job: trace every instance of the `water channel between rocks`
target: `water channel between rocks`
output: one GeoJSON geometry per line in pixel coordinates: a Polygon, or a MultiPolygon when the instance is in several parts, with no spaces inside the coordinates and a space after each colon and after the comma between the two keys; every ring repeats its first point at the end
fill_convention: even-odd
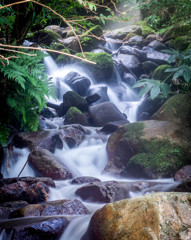
{"type": "MultiPolygon", "coordinates": [[[[141,185],[140,190],[132,191],[130,193],[130,197],[134,197],[154,192],[170,190],[175,184],[173,179],[145,180],[127,179],[118,178],[110,175],[102,174],[102,172],[107,162],[106,143],[109,135],[100,135],[97,131],[98,128],[92,127],[86,127],[91,133],[78,147],[70,149],[65,143],[62,150],[56,150],[55,155],[72,171],[73,177],[86,176],[96,177],[102,181],[116,181],[126,185],[136,184],[141,185]]],[[[91,89],[107,88],[107,93],[110,101],[115,104],[122,113],[126,114],[129,121],[134,123],[136,120],[136,112],[138,107],[142,100],[137,95],[128,85],[121,81],[120,75],[118,72],[117,68],[115,68],[113,79],[114,79],[114,83],[110,85],[105,84],[95,84],[95,81],[91,75],[89,75],[86,69],[81,68],[76,64],[64,66],[60,68],[57,66],[51,57],[47,57],[45,61],[47,68],[48,74],[52,79],[52,80],[58,88],[58,99],[56,103],[60,103],[63,95],[63,94],[72,89],[62,80],[67,74],[73,71],[77,72],[82,75],[89,78],[91,82],[91,89]]],[[[71,180],[66,180],[64,181],[55,181],[56,185],[56,188],[50,188],[49,201],[63,199],[73,199],[79,198],[88,209],[91,213],[87,215],[70,216],[71,222],[60,238],[60,240],[80,240],[87,228],[90,219],[93,213],[104,205],[103,203],[97,203],[89,201],[83,201],[74,194],[78,187],[79,189],[79,185],[71,184],[71,180]]],[[[5,163],[2,171],[5,178],[18,176],[19,173],[27,159],[29,153],[29,149],[19,149],[15,148],[14,152],[19,155],[17,162],[14,158],[9,160],[11,165],[8,172],[7,172],[5,163]]],[[[35,176],[35,172],[29,167],[28,163],[21,176],[35,176]]],[[[3,231],[0,238],[2,240],[7,240],[11,238],[3,231]]]]}

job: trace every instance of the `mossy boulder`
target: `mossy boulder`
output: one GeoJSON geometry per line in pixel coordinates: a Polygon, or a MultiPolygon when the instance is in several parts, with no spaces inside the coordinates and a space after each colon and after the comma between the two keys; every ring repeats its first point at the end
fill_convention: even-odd
{"type": "Polygon", "coordinates": [[[190,205],[191,193],[162,193],[157,193],[130,199],[126,199],[105,205],[104,207],[96,211],[91,219],[88,229],[82,240],[176,240],[180,239],[183,240],[190,239],[191,217],[190,219],[191,210],[190,205]]]}
{"type": "Polygon", "coordinates": [[[64,124],[80,124],[86,126],[88,126],[89,125],[86,114],[82,113],[80,110],[75,107],[71,107],[67,112],[65,116],[64,124]]]}
{"type": "Polygon", "coordinates": [[[148,25],[146,21],[138,21],[137,20],[136,25],[141,27],[142,31],[142,35],[145,37],[149,35],[149,34],[153,34],[156,32],[149,26],[148,25]]]}
{"type": "Polygon", "coordinates": [[[161,107],[152,117],[152,119],[165,121],[169,121],[173,122],[177,124],[180,124],[187,127],[191,127],[191,103],[190,105],[191,99],[191,94],[177,94],[168,99],[161,107]]]}
{"type": "MultiPolygon", "coordinates": [[[[81,64],[86,67],[87,67],[89,71],[93,74],[94,77],[97,82],[102,82],[106,81],[112,76],[114,69],[114,64],[111,56],[107,53],[103,52],[97,53],[90,52],[86,52],[84,53],[87,59],[96,63],[95,65],[93,64],[88,63],[84,62],[81,61],[81,64]]],[[[78,52],[77,56],[82,57],[82,54],[78,52]]]]}
{"type": "Polygon", "coordinates": [[[109,160],[105,170],[110,172],[122,175],[134,177],[154,178],[163,177],[171,177],[179,169],[186,164],[190,156],[190,149],[191,131],[188,129],[170,122],[162,121],[154,121],[147,121],[128,124],[120,128],[114,133],[110,137],[107,144],[107,149],[109,160]]]}
{"type": "Polygon", "coordinates": [[[128,41],[131,37],[133,37],[137,35],[134,33],[128,33],[124,39],[124,41],[128,41]]]}
{"type": "MultiPolygon", "coordinates": [[[[58,64],[63,64],[69,62],[70,62],[71,58],[69,56],[56,53],[51,53],[51,55],[55,60],[58,64]]],[[[64,46],[64,45],[60,43],[54,43],[56,42],[52,43],[50,47],[51,47],[51,49],[63,52],[64,53],[70,54],[70,53],[69,49],[64,46]]]]}
{"type": "Polygon", "coordinates": [[[39,44],[44,44],[48,46],[53,42],[57,42],[60,37],[61,36],[57,33],[53,31],[49,30],[41,30],[39,31],[34,33],[32,39],[32,41],[37,42],[39,44]]]}
{"type": "Polygon", "coordinates": [[[174,45],[175,49],[180,50],[178,51],[182,51],[186,50],[189,45],[191,41],[191,36],[181,36],[177,37],[174,41],[174,45]]]}
{"type": "Polygon", "coordinates": [[[164,72],[169,68],[170,68],[170,65],[164,64],[159,66],[158,66],[153,73],[152,77],[157,80],[165,81],[163,80],[168,79],[164,82],[171,82],[172,78],[172,74],[168,72],[164,72]]]}
{"type": "Polygon", "coordinates": [[[174,39],[179,36],[185,36],[183,35],[191,36],[191,24],[180,24],[175,26],[174,26],[163,33],[162,37],[164,41],[166,41],[170,39],[174,39]]]}
{"type": "Polygon", "coordinates": [[[81,43],[84,50],[85,51],[90,51],[96,47],[99,43],[100,41],[95,37],[100,37],[103,33],[103,32],[102,28],[98,25],[95,26],[86,31],[81,37],[81,43]],[[93,35],[95,36],[92,36],[93,35]]]}

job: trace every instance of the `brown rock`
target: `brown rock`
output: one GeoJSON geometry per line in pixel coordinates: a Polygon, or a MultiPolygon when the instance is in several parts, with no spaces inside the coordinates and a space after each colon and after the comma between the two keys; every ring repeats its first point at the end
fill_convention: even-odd
{"type": "Polygon", "coordinates": [[[29,154],[28,159],[29,162],[35,170],[43,176],[45,177],[49,177],[55,180],[63,180],[72,178],[72,175],[61,162],[58,161],[58,160],[52,153],[45,149],[35,149],[29,154]]]}
{"type": "Polygon", "coordinates": [[[158,194],[153,194],[128,200],[124,200],[105,205],[102,209],[96,211],[91,220],[87,231],[82,239],[85,240],[153,240],[180,240],[190,239],[191,219],[191,194],[187,193],[156,193],[158,194]]]}
{"type": "Polygon", "coordinates": [[[181,169],[175,174],[174,179],[176,181],[181,181],[191,178],[191,165],[186,165],[188,166],[185,166],[181,169]]]}

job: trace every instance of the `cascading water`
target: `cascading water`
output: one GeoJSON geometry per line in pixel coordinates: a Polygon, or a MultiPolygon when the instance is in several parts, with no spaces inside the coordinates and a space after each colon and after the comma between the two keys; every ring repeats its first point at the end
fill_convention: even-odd
{"type": "MultiPolygon", "coordinates": [[[[55,154],[72,173],[74,177],[83,176],[91,176],[96,177],[102,181],[109,181],[114,180],[125,184],[134,183],[140,183],[145,185],[142,191],[130,192],[131,197],[133,197],[161,190],[169,190],[174,185],[174,181],[170,179],[151,181],[117,178],[110,175],[104,175],[102,172],[107,162],[106,145],[107,137],[100,136],[96,131],[96,129],[91,127],[89,131],[93,132],[77,147],[71,149],[65,144],[62,150],[56,150],[55,154]],[[150,183],[152,183],[152,187],[150,187],[150,183]]],[[[107,93],[110,101],[116,105],[120,111],[127,115],[128,120],[131,122],[136,122],[136,112],[138,107],[142,100],[137,95],[126,83],[122,82],[120,75],[116,67],[115,69],[114,75],[115,77],[115,83],[110,85],[104,84],[101,85],[107,88],[107,93]]],[[[92,88],[100,87],[100,85],[95,83],[94,79],[87,72],[84,68],[80,68],[76,63],[59,68],[55,63],[51,57],[46,57],[45,62],[49,76],[58,88],[58,98],[56,103],[60,103],[64,93],[71,89],[64,81],[65,76],[70,72],[74,71],[90,79],[92,88]]],[[[60,238],[60,240],[80,240],[87,228],[90,219],[92,215],[97,209],[101,208],[105,204],[86,202],[80,199],[89,210],[91,214],[83,216],[74,216],[66,230],[60,238]]],[[[2,170],[4,177],[17,177],[26,160],[29,153],[27,149],[19,150],[21,149],[14,149],[14,156],[9,156],[9,163],[12,164],[7,172],[7,162],[2,166],[2,170]]],[[[75,192],[79,186],[71,184],[71,181],[67,180],[63,181],[55,181],[56,185],[56,188],[51,188],[50,193],[49,200],[68,199],[78,198],[75,194],[75,192]]],[[[28,163],[21,176],[35,176],[35,172],[31,169],[28,163]]],[[[3,230],[0,236],[0,240],[9,239],[9,238],[3,230]]],[[[111,44],[108,47],[113,48],[111,44]]],[[[51,98],[49,101],[53,101],[51,98]]]]}

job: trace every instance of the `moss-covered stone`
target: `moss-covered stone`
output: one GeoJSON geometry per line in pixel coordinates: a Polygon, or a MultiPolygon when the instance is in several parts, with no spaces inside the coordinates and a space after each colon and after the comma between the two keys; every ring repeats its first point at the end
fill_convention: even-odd
{"type": "Polygon", "coordinates": [[[85,51],[90,51],[97,46],[95,45],[99,43],[99,40],[97,38],[93,37],[91,37],[91,35],[95,35],[96,37],[100,37],[103,33],[103,32],[102,28],[98,25],[95,26],[91,28],[87,31],[81,36],[81,42],[82,46],[85,51]]]}
{"type": "Polygon", "coordinates": [[[157,67],[153,73],[153,76],[152,76],[154,79],[164,81],[166,78],[166,82],[170,82],[172,79],[172,73],[166,72],[165,73],[166,69],[170,68],[170,65],[161,65],[157,67]]]}
{"type": "Polygon", "coordinates": [[[182,51],[186,50],[186,49],[189,45],[191,41],[191,36],[181,36],[177,37],[174,41],[174,46],[177,50],[182,51]]]}
{"type": "MultiPolygon", "coordinates": [[[[87,59],[91,61],[96,62],[96,65],[91,64],[83,62],[81,62],[81,64],[86,66],[91,72],[94,76],[96,80],[96,81],[101,82],[105,81],[112,76],[112,75],[114,68],[114,64],[111,56],[107,53],[103,52],[97,53],[90,52],[86,52],[84,53],[87,59]]],[[[82,53],[78,53],[77,56],[82,57],[82,53]]]]}
{"type": "Polygon", "coordinates": [[[137,20],[136,25],[141,27],[142,29],[142,35],[145,37],[150,34],[155,33],[155,31],[149,26],[148,25],[146,21],[138,21],[137,20]]]}
{"type": "Polygon", "coordinates": [[[44,44],[49,46],[52,42],[54,42],[58,41],[59,37],[60,38],[59,34],[56,33],[56,32],[49,30],[41,30],[39,31],[34,33],[34,36],[33,34],[32,40],[40,44],[44,44]]]}
{"type": "MultiPolygon", "coordinates": [[[[70,62],[70,58],[69,56],[56,53],[51,53],[51,55],[55,60],[58,64],[63,64],[69,62],[70,62]]],[[[50,47],[51,49],[60,51],[66,53],[70,54],[69,48],[68,50],[64,45],[60,43],[55,43],[55,42],[51,44],[50,47]]]]}
{"type": "Polygon", "coordinates": [[[180,124],[187,127],[191,127],[191,123],[190,119],[191,115],[191,103],[190,105],[191,99],[191,94],[177,94],[168,99],[162,106],[152,117],[152,119],[158,120],[169,121],[173,122],[177,124],[180,124]]]}
{"type": "Polygon", "coordinates": [[[66,110],[66,111],[71,107],[75,107],[82,111],[85,111],[85,113],[88,109],[88,104],[86,100],[78,94],[72,91],[70,91],[66,92],[63,96],[63,101],[64,107],[66,110]]]}
{"type": "Polygon", "coordinates": [[[80,124],[86,126],[90,125],[88,123],[88,121],[86,115],[80,111],[80,110],[75,107],[71,107],[67,112],[65,116],[64,124],[80,124]]]}
{"type": "Polygon", "coordinates": [[[179,36],[185,36],[183,35],[191,36],[191,24],[180,24],[175,26],[174,26],[166,31],[162,36],[165,41],[166,41],[170,39],[174,39],[179,36]]]}
{"type": "Polygon", "coordinates": [[[172,176],[176,171],[182,167],[187,163],[186,154],[185,149],[176,144],[171,144],[169,140],[156,140],[154,139],[149,141],[143,139],[139,141],[140,146],[139,153],[132,157],[128,162],[127,166],[126,171],[133,173],[134,177],[136,177],[136,175],[149,178],[168,177],[172,176]]]}
{"type": "Polygon", "coordinates": [[[137,35],[134,33],[128,33],[124,39],[124,41],[128,41],[131,37],[133,37],[137,35]]]}

